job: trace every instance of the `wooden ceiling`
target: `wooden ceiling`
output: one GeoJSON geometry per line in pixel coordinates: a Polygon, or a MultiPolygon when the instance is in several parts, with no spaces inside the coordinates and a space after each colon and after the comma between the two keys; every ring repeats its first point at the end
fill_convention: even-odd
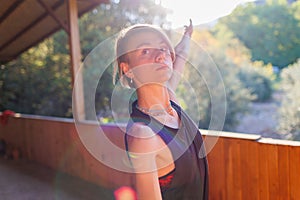
{"type": "MultiPolygon", "coordinates": [[[[5,63],[13,59],[31,47],[34,46],[57,31],[63,29],[68,32],[68,5],[67,7],[68,0],[0,0],[0,63],[5,63]]],[[[109,3],[109,0],[77,0],[78,14],[80,16],[102,3],[109,3]]]]}

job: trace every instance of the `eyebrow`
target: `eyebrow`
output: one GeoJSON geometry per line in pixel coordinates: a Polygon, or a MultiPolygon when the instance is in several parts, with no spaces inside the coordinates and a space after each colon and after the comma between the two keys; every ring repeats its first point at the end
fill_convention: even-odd
{"type": "MultiPolygon", "coordinates": [[[[152,44],[148,42],[144,42],[146,43],[142,43],[137,46],[136,45],[136,49],[140,48],[144,46],[149,46],[152,44]]],[[[159,44],[167,44],[163,39],[159,44]]]]}
{"type": "Polygon", "coordinates": [[[136,49],[140,48],[140,47],[152,45],[149,43],[143,43],[139,44],[137,47],[136,45],[136,49]]]}

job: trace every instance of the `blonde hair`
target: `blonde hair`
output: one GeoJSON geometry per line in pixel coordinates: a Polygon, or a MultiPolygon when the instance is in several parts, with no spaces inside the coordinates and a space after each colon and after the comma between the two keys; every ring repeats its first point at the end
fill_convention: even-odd
{"type": "Polygon", "coordinates": [[[175,51],[173,46],[172,45],[170,40],[166,34],[160,27],[148,24],[137,24],[126,28],[121,31],[116,39],[115,46],[116,59],[116,63],[114,67],[113,80],[113,81],[115,85],[117,81],[121,81],[122,86],[129,88],[134,88],[133,84],[127,76],[124,76],[124,73],[119,64],[123,62],[127,63],[129,62],[127,54],[128,52],[127,47],[127,43],[130,37],[137,33],[141,33],[147,31],[158,33],[166,43],[170,49],[171,55],[173,62],[175,59],[175,51]]]}

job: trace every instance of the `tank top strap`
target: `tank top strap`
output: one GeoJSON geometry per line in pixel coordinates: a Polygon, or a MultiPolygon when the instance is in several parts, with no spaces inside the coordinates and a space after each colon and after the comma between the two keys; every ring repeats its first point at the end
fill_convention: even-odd
{"type": "MultiPolygon", "coordinates": [[[[132,103],[130,118],[127,125],[126,129],[125,138],[124,137],[126,151],[128,152],[128,138],[127,140],[129,130],[133,125],[135,123],[142,123],[150,127],[153,131],[161,136],[161,138],[166,142],[164,143],[168,143],[173,139],[173,135],[171,138],[170,133],[173,132],[175,132],[174,133],[178,131],[178,129],[173,129],[162,124],[158,121],[152,117],[144,113],[137,109],[137,100],[132,103]],[[167,133],[168,133],[170,134],[166,134],[167,133]]],[[[179,118],[181,118],[181,108],[177,104],[172,101],[170,101],[172,106],[178,114],[179,118]]]]}

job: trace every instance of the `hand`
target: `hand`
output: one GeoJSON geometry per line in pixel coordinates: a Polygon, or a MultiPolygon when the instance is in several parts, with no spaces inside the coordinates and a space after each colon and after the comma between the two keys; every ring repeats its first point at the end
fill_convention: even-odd
{"type": "Polygon", "coordinates": [[[191,37],[191,36],[193,32],[193,26],[192,21],[190,18],[190,22],[189,26],[185,25],[184,28],[185,26],[185,30],[184,35],[186,35],[190,37],[191,37]]]}

